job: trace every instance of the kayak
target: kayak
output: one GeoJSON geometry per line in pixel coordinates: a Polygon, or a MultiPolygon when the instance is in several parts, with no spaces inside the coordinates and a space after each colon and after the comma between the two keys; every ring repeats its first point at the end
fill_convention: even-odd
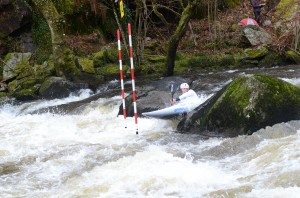
{"type": "Polygon", "coordinates": [[[146,117],[161,118],[169,118],[184,114],[189,112],[196,108],[196,107],[200,105],[200,103],[199,102],[196,102],[192,103],[179,103],[169,107],[162,109],[149,112],[145,112],[141,114],[146,117]]]}

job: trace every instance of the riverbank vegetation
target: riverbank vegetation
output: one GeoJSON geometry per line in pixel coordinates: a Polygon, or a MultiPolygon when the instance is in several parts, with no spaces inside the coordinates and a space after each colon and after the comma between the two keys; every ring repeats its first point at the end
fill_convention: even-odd
{"type": "Polygon", "coordinates": [[[266,0],[262,10],[260,26],[239,26],[238,24],[242,19],[254,16],[250,1],[226,0],[193,0],[189,1],[175,0],[171,1],[155,0],[148,1],[144,0],[131,1],[127,0],[67,0],[63,1],[51,0],[42,1],[36,0],[8,0],[0,4],[0,10],[4,13],[0,19],[0,27],[8,27],[0,31],[1,74],[1,92],[14,96],[21,93],[34,98],[38,96],[39,87],[48,77],[55,76],[77,83],[86,83],[90,85],[87,79],[97,79],[93,84],[102,82],[106,79],[118,78],[118,64],[116,30],[120,29],[121,33],[122,51],[125,76],[130,72],[127,27],[128,22],[132,24],[132,28],[136,76],[166,76],[199,72],[207,70],[229,69],[251,67],[267,67],[291,64],[300,64],[300,45],[299,2],[295,0],[266,0]],[[25,61],[18,54],[31,53],[30,59],[25,61]],[[19,71],[27,71],[27,76],[21,75],[25,73],[19,71]],[[21,90],[30,90],[29,94],[21,90]],[[48,69],[43,73],[43,67],[48,69]],[[23,83],[29,80],[33,83],[23,83]],[[15,21],[21,22],[16,26],[15,21]],[[20,57],[12,60],[11,57],[20,57]],[[18,86],[21,80],[22,85],[18,86]]]}

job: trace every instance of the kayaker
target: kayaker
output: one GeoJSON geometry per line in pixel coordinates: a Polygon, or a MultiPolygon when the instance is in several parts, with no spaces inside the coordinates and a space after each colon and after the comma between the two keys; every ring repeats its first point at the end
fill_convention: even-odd
{"type": "Polygon", "coordinates": [[[175,99],[173,97],[170,102],[172,103],[170,104],[173,104],[177,102],[186,100],[187,99],[198,98],[197,94],[191,89],[189,89],[189,85],[186,83],[182,83],[180,86],[181,92],[182,90],[182,95],[181,95],[175,99]]]}

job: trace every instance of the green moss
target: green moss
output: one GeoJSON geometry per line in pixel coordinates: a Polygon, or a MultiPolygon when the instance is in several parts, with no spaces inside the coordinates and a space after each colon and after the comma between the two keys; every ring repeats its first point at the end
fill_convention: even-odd
{"type": "MultiPolygon", "coordinates": [[[[105,77],[117,77],[118,79],[120,71],[119,68],[119,66],[115,64],[107,64],[101,67],[95,68],[96,72],[96,74],[103,75],[105,77]]],[[[123,73],[125,76],[127,72],[131,72],[129,70],[129,67],[125,65],[123,65],[123,73]]]]}
{"type": "Polygon", "coordinates": [[[108,63],[112,63],[117,62],[118,59],[117,54],[117,49],[113,49],[112,47],[107,47],[94,54],[93,61],[94,66],[95,68],[104,66],[104,65],[108,63]]]}
{"type": "Polygon", "coordinates": [[[26,100],[27,99],[35,99],[37,98],[37,94],[40,87],[40,84],[36,84],[38,85],[35,85],[27,89],[23,89],[19,91],[14,93],[12,96],[17,98],[18,99],[26,100]]]}
{"type": "Polygon", "coordinates": [[[47,60],[52,52],[52,45],[50,29],[46,21],[41,14],[36,13],[32,13],[32,32],[33,42],[37,48],[35,55],[35,59],[38,64],[42,64],[43,62],[47,60]]]}
{"type": "Polygon", "coordinates": [[[299,5],[298,0],[281,0],[277,6],[276,7],[276,12],[275,14],[277,18],[281,18],[282,19],[287,20],[291,18],[296,14],[299,9],[299,5]]]}
{"type": "Polygon", "coordinates": [[[76,7],[75,2],[74,0],[63,0],[65,1],[57,0],[53,0],[53,4],[54,3],[56,8],[58,11],[58,12],[70,15],[71,13],[72,15],[76,7]]]}
{"type": "Polygon", "coordinates": [[[259,67],[271,67],[280,65],[284,65],[286,64],[282,57],[274,52],[272,52],[268,53],[264,58],[263,56],[263,59],[259,61],[258,66],[259,67]]]}
{"type": "Polygon", "coordinates": [[[78,58],[78,62],[81,67],[81,68],[84,72],[91,73],[95,73],[95,70],[93,64],[93,60],[88,59],[84,58],[78,58]]]}
{"type": "MultiPolygon", "coordinates": [[[[0,98],[4,97],[8,96],[7,95],[7,93],[5,92],[0,92],[0,98]]],[[[0,99],[0,103],[1,103],[1,99],[0,99]]]]}
{"type": "Polygon", "coordinates": [[[263,57],[268,54],[268,49],[264,47],[260,46],[254,49],[250,48],[252,49],[249,48],[244,50],[246,57],[244,58],[251,59],[258,59],[263,57]]]}
{"type": "Polygon", "coordinates": [[[149,56],[145,56],[145,60],[150,62],[151,63],[164,63],[166,61],[166,57],[165,56],[155,55],[151,56],[147,55],[149,56]]]}
{"type": "Polygon", "coordinates": [[[300,55],[295,52],[291,50],[289,50],[285,52],[285,55],[287,58],[295,63],[300,64],[300,55]]]}
{"type": "Polygon", "coordinates": [[[64,74],[67,75],[72,76],[76,76],[80,74],[80,72],[77,68],[75,64],[75,58],[73,52],[69,49],[65,49],[63,53],[64,53],[63,59],[63,63],[62,67],[63,65],[64,74]]]}
{"type": "Polygon", "coordinates": [[[223,0],[223,2],[228,6],[226,7],[233,8],[237,6],[240,5],[240,1],[238,0],[223,0]]]}
{"type": "Polygon", "coordinates": [[[31,75],[34,73],[32,66],[24,64],[18,64],[16,69],[13,71],[18,74],[17,79],[19,79],[30,76],[31,75]]]}
{"type": "Polygon", "coordinates": [[[46,89],[48,89],[52,82],[51,78],[46,78],[42,83],[40,88],[39,91],[41,93],[45,93],[46,89]]]}
{"type": "Polygon", "coordinates": [[[208,56],[204,55],[198,56],[193,57],[188,60],[188,64],[191,68],[204,69],[209,69],[207,68],[216,69],[227,68],[231,67],[235,65],[235,59],[233,55],[227,54],[221,54],[219,55],[214,55],[208,56]]]}
{"type": "Polygon", "coordinates": [[[11,59],[11,53],[9,53],[5,56],[4,61],[5,62],[6,62],[11,59]]]}

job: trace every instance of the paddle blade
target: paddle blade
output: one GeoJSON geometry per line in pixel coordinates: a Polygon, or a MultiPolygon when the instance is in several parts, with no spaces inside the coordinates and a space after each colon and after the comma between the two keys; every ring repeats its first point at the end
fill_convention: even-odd
{"type": "Polygon", "coordinates": [[[175,93],[177,91],[178,87],[176,83],[172,81],[169,86],[170,91],[172,95],[172,99],[173,97],[173,96],[175,93]]]}

